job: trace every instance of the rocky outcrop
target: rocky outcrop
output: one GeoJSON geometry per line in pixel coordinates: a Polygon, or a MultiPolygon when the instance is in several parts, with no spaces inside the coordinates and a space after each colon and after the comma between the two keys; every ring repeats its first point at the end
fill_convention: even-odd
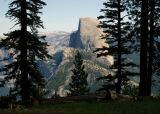
{"type": "Polygon", "coordinates": [[[79,22],[78,31],[71,34],[69,45],[71,47],[75,48],[79,48],[87,50],[92,50],[92,51],[96,49],[94,48],[99,48],[106,45],[105,40],[102,40],[100,36],[102,35],[102,30],[98,28],[97,27],[98,23],[99,23],[97,19],[91,18],[80,18],[79,22]]]}
{"type": "MultiPolygon", "coordinates": [[[[58,69],[57,69],[55,74],[50,78],[47,84],[47,88],[52,91],[54,90],[58,94],[63,97],[67,95],[68,92],[69,94],[68,87],[69,89],[69,84],[71,80],[72,72],[72,70],[74,66],[73,62],[74,60],[74,56],[76,55],[77,49],[75,48],[64,48],[62,52],[63,54],[63,59],[61,63],[59,64],[58,69]]],[[[105,58],[105,60],[100,58],[96,58],[96,54],[95,54],[90,51],[86,51],[82,49],[78,49],[81,54],[82,57],[84,62],[85,70],[86,70],[88,74],[88,78],[87,79],[88,81],[88,85],[90,89],[90,92],[95,92],[98,88],[102,86],[103,81],[98,82],[96,79],[98,78],[96,77],[106,76],[110,73],[112,73],[112,69],[111,71],[108,66],[109,65],[107,60],[105,58]]]]}
{"type": "MultiPolygon", "coordinates": [[[[109,68],[108,66],[113,63],[113,58],[111,57],[105,57],[97,58],[95,53],[92,51],[103,46],[107,45],[104,40],[101,39],[102,31],[101,29],[97,28],[98,23],[99,23],[97,19],[91,18],[80,18],[79,23],[78,30],[71,33],[69,34],[71,35],[61,32],[64,34],[58,34],[58,36],[57,37],[53,37],[56,34],[51,34],[47,37],[47,41],[51,44],[51,48],[49,51],[53,51],[54,50],[56,52],[51,52],[49,53],[53,53],[53,60],[52,60],[47,63],[49,67],[51,73],[49,74],[52,74],[47,84],[47,88],[52,91],[54,91],[61,96],[66,96],[68,91],[68,86],[71,80],[73,65],[74,57],[77,51],[78,50],[79,50],[83,58],[85,67],[89,75],[88,76],[88,84],[90,88],[90,92],[93,92],[100,87],[101,87],[102,83],[103,82],[98,82],[97,83],[96,78],[102,76],[107,75],[112,72],[109,68]],[[54,48],[53,50],[52,48],[53,46],[54,48]],[[51,36],[53,36],[52,37],[48,37],[51,36]],[[52,41],[54,42],[49,42],[52,41]]],[[[42,72],[43,73],[48,75],[48,73],[42,72]]]]}
{"type": "MultiPolygon", "coordinates": [[[[49,90],[54,91],[55,91],[62,96],[63,96],[67,95],[68,89],[68,85],[71,79],[72,74],[71,70],[73,69],[73,63],[74,57],[77,51],[78,50],[79,50],[83,58],[85,67],[89,75],[87,80],[88,80],[89,85],[91,92],[93,92],[99,87],[101,87],[102,82],[98,82],[97,83],[96,78],[100,76],[107,75],[112,72],[108,67],[112,62],[112,57],[109,58],[111,59],[105,58],[97,58],[95,53],[92,53],[94,49],[105,45],[104,40],[100,40],[100,36],[102,32],[98,27],[97,29],[98,22],[96,19],[90,18],[81,18],[79,22],[79,25],[78,30],[71,33],[62,32],[42,33],[40,34],[48,36],[45,38],[49,45],[48,48],[49,53],[52,57],[52,59],[48,59],[47,63],[46,61],[36,60],[39,65],[39,69],[44,76],[47,81],[48,81],[46,86],[49,90]]],[[[1,50],[0,53],[1,55],[8,54],[2,51],[1,50]]]]}

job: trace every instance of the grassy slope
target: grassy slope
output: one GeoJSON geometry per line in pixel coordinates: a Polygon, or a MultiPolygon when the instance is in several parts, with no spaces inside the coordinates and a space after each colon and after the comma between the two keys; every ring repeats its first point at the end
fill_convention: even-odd
{"type": "Polygon", "coordinates": [[[85,102],[77,103],[68,103],[53,105],[44,105],[36,106],[30,109],[25,109],[17,111],[13,110],[8,110],[0,111],[0,114],[160,114],[160,101],[142,101],[140,102],[117,102],[99,103],[83,103],[85,102]]]}

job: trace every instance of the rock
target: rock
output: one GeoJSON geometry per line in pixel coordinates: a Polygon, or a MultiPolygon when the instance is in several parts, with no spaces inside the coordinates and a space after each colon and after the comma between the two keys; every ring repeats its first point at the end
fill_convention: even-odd
{"type": "Polygon", "coordinates": [[[106,46],[105,40],[102,40],[100,36],[104,33],[102,31],[101,29],[97,27],[99,22],[98,21],[97,19],[93,18],[80,18],[79,22],[78,31],[73,33],[72,34],[70,40],[69,46],[75,48],[79,48],[87,50],[92,50],[92,51],[96,49],[94,48],[99,48],[103,46],[106,46]]]}

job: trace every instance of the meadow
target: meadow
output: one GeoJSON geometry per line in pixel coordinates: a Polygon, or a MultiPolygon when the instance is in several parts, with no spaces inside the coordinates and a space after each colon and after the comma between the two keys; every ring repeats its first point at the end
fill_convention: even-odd
{"type": "Polygon", "coordinates": [[[115,101],[97,102],[80,102],[64,103],[39,105],[34,106],[31,108],[27,108],[21,107],[14,109],[12,109],[0,110],[0,114],[160,114],[160,100],[147,100],[143,101],[115,101]]]}

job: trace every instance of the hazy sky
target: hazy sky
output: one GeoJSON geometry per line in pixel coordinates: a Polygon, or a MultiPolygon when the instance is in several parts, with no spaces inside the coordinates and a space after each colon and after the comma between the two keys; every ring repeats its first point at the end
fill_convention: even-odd
{"type": "MultiPolygon", "coordinates": [[[[50,31],[48,32],[60,30],[63,31],[71,31],[76,30],[78,26],[78,22],[80,17],[95,17],[95,18],[101,14],[100,12],[99,12],[102,7],[103,9],[103,5],[102,5],[105,0],[44,0],[47,4],[42,11],[43,11],[43,15],[42,13],[41,17],[44,23],[44,25],[46,29],[44,30],[39,30],[42,31],[50,31]]],[[[8,3],[12,1],[13,0],[0,0],[0,35],[2,35],[2,33],[6,33],[6,32],[10,31],[10,28],[15,24],[9,20],[10,19],[5,18],[5,14],[8,9],[8,3]]]]}

